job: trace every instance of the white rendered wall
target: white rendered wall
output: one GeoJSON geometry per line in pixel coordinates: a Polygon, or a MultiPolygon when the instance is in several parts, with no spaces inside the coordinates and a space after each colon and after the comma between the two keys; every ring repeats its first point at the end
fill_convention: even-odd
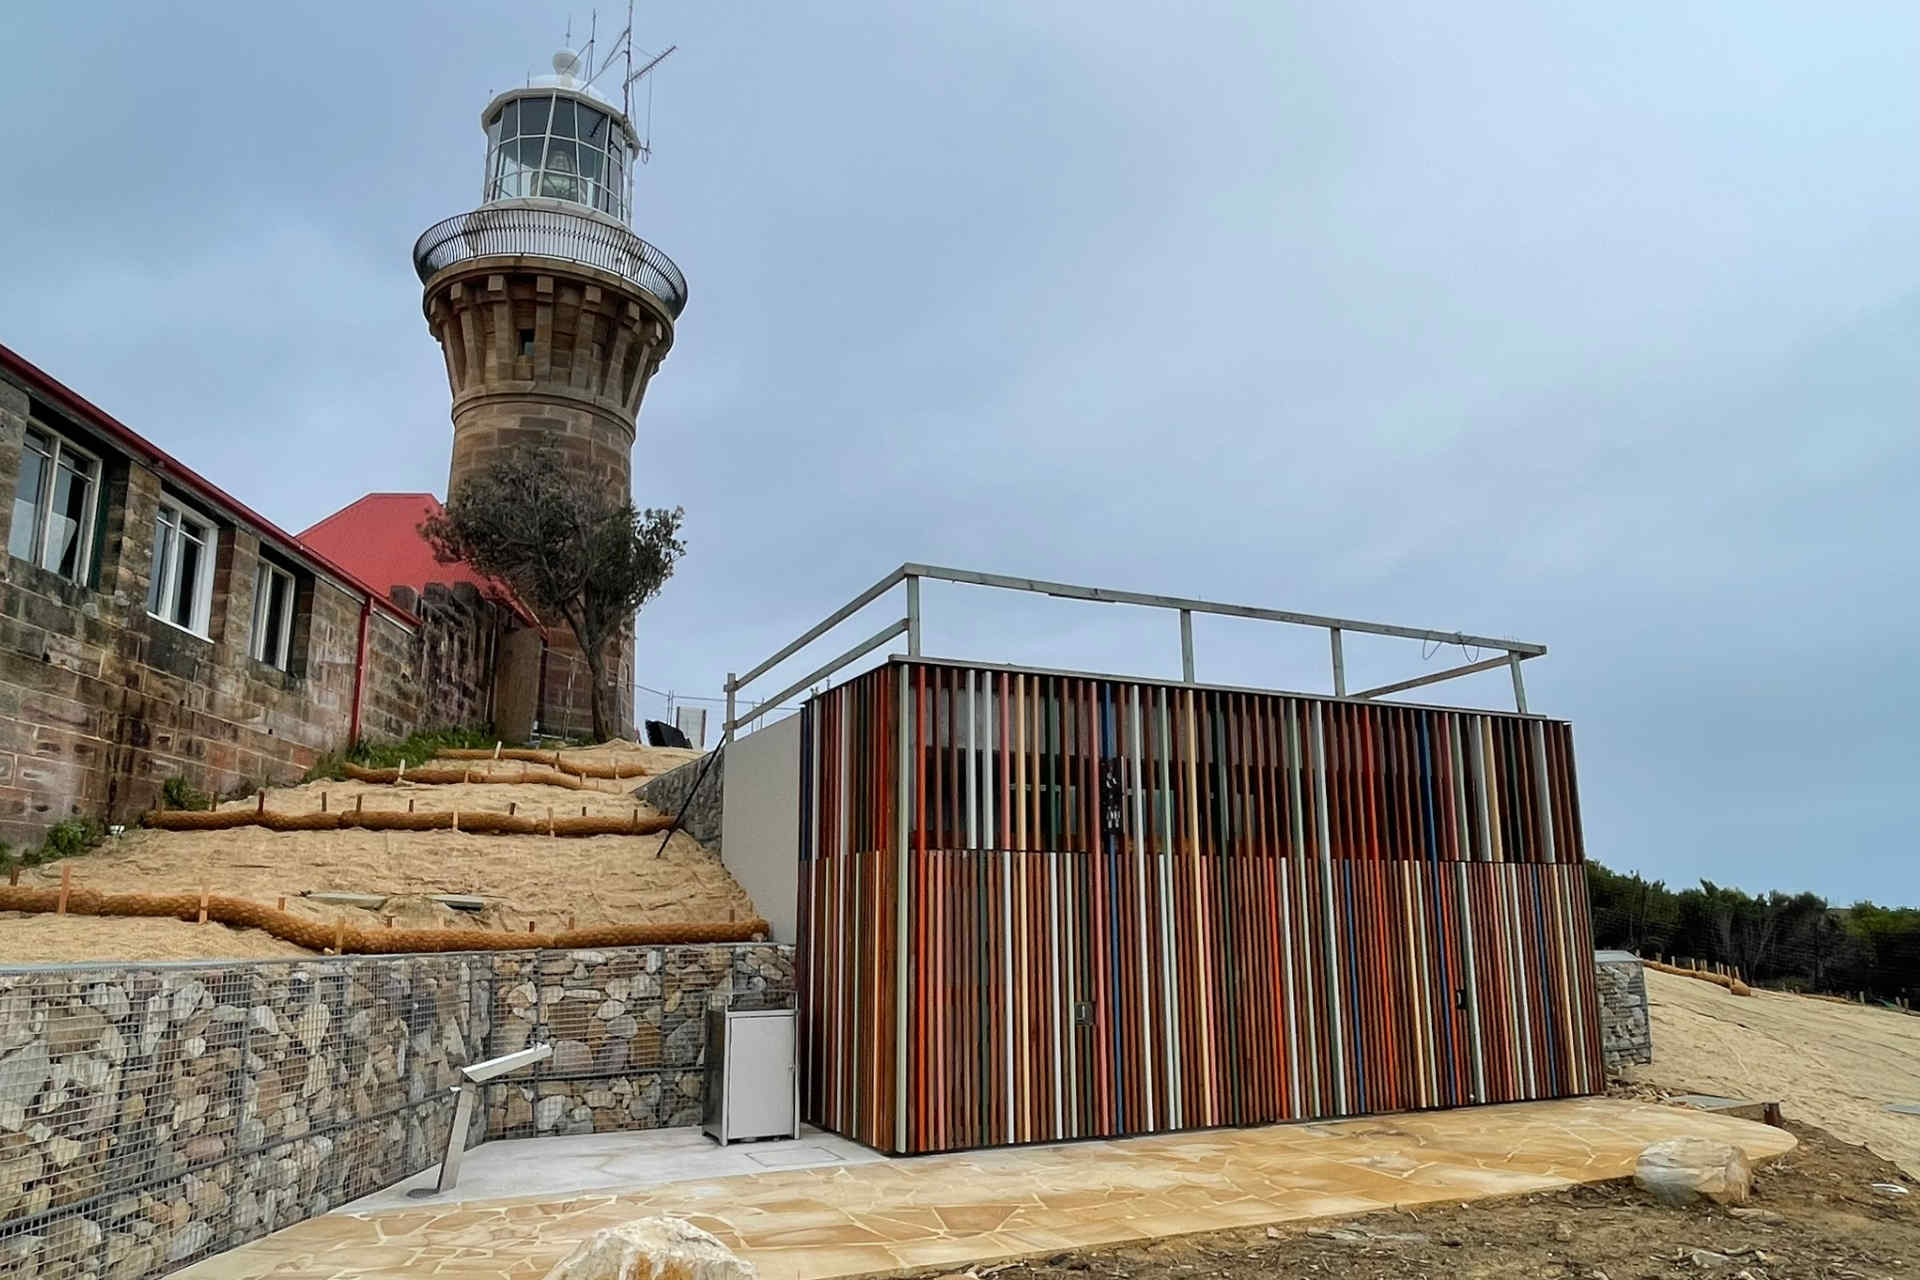
{"type": "Polygon", "coordinates": [[[801,717],[795,714],[735,740],[725,748],[721,846],[723,862],[771,926],[771,939],[780,942],[794,942],[797,922],[798,843],[801,717]]]}

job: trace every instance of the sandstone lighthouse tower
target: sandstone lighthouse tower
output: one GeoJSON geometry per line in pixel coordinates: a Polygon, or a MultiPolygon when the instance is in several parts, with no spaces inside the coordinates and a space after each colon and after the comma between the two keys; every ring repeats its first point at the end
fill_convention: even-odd
{"type": "MultiPolygon", "coordinates": [[[[482,204],[428,228],[413,249],[429,327],[442,347],[451,392],[453,436],[448,496],[456,495],[464,478],[501,454],[543,441],[555,445],[581,468],[628,499],[636,420],[648,383],[674,341],[674,326],[688,298],[684,279],[673,262],[630,230],[632,171],[645,150],[626,112],[588,85],[592,79],[576,54],[563,52],[553,57],[554,74],[496,95],[481,114],[487,148],[482,204]]],[[[583,666],[563,625],[547,632],[546,703],[590,705],[583,666]]],[[[619,664],[622,728],[632,729],[632,630],[619,664]]],[[[639,78],[607,71],[615,86],[639,78]]]]}

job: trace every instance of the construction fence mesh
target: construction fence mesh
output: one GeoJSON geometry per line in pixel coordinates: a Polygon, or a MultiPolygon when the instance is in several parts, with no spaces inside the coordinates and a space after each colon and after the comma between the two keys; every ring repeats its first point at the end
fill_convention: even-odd
{"type": "Polygon", "coordinates": [[[534,1070],[484,1085],[470,1140],[697,1123],[706,1008],[713,999],[766,1008],[791,1005],[791,959],[786,947],[743,944],[139,966],[66,966],[0,971],[0,1278],[132,1280],[155,1277],[382,1188],[438,1162],[446,1143],[459,1067],[534,1043],[554,1043],[554,1057],[534,1070]]]}

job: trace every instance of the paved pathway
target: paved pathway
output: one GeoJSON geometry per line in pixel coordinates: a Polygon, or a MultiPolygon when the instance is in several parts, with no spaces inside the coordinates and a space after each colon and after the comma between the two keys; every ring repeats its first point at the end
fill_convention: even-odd
{"type": "Polygon", "coordinates": [[[470,1202],[448,1207],[339,1212],[308,1221],[177,1273],[184,1280],[389,1280],[425,1276],[539,1280],[579,1239],[601,1227],[640,1216],[670,1214],[691,1219],[755,1264],[764,1280],[806,1280],[967,1263],[1071,1247],[1551,1189],[1626,1175],[1644,1144],[1667,1136],[1701,1135],[1739,1142],[1756,1161],[1785,1153],[1795,1142],[1786,1132],[1716,1115],[1613,1099],[1577,1099],[1339,1121],[988,1151],[677,1182],[630,1192],[470,1202]]]}

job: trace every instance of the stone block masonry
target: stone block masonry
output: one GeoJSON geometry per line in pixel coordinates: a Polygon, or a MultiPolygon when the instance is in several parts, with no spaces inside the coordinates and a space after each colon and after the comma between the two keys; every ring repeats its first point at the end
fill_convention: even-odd
{"type": "Polygon", "coordinates": [[[1601,951],[1596,953],[1596,964],[1604,1062],[1607,1070],[1613,1073],[1626,1065],[1652,1063],[1652,1041],[1643,966],[1637,957],[1622,951],[1601,951]]]}
{"type": "Polygon", "coordinates": [[[373,957],[143,967],[81,966],[0,971],[0,1277],[142,1280],[338,1206],[435,1164],[445,1148],[458,1066],[550,1038],[557,1052],[534,1076],[488,1085],[470,1139],[659,1127],[697,1120],[705,1045],[702,1011],[716,990],[738,1001],[780,1005],[791,1001],[791,952],[769,943],[587,951],[373,957]]]}
{"type": "Polygon", "coordinates": [[[506,612],[472,594],[435,587],[403,603],[381,597],[389,585],[357,583],[44,375],[0,347],[0,495],[0,537],[11,554],[0,555],[0,841],[35,844],[48,827],[73,815],[124,823],[157,804],[163,782],[177,775],[210,794],[297,780],[323,754],[346,746],[355,734],[371,739],[401,738],[417,729],[487,721],[492,664],[506,612]],[[177,509],[204,535],[198,573],[181,570],[201,617],[185,628],[148,612],[149,590],[156,578],[156,517],[177,509]],[[44,451],[49,440],[86,470],[81,521],[58,524],[45,505],[44,451]],[[255,597],[264,565],[291,580],[284,661],[254,633],[265,622],[255,597]],[[47,538],[79,538],[80,552],[65,573],[40,567],[47,538]],[[273,663],[252,656],[270,649],[273,663]]]}
{"type": "Polygon", "coordinates": [[[662,814],[671,816],[683,814],[681,827],[703,845],[720,852],[724,790],[724,760],[719,760],[711,753],[648,780],[633,792],[662,814]]]}

